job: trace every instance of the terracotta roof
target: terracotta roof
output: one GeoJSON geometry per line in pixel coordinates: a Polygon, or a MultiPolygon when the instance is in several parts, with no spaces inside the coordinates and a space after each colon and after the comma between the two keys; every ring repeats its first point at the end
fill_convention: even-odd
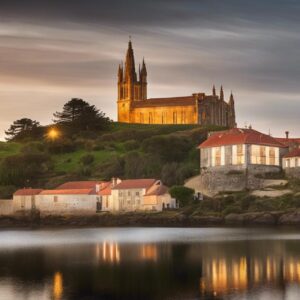
{"type": "Polygon", "coordinates": [[[25,196],[36,195],[40,194],[43,190],[42,189],[38,189],[24,188],[25,189],[20,189],[15,192],[14,195],[17,196],[25,196]]]}
{"type": "Polygon", "coordinates": [[[95,188],[96,184],[101,184],[101,181],[70,181],[72,182],[67,182],[55,188],[59,190],[76,189],[90,189],[95,188]]]}
{"type": "Polygon", "coordinates": [[[60,190],[57,189],[53,190],[45,190],[40,193],[42,195],[90,195],[95,194],[95,190],[93,189],[64,189],[60,190]]]}
{"type": "Polygon", "coordinates": [[[277,141],[287,146],[294,144],[299,144],[300,146],[300,138],[275,138],[277,141]]]}
{"type": "Polygon", "coordinates": [[[144,188],[147,189],[151,187],[156,181],[155,179],[132,179],[128,180],[123,180],[122,182],[118,184],[114,187],[111,189],[140,189],[144,188]]]}
{"type": "Polygon", "coordinates": [[[300,148],[297,148],[291,151],[285,155],[284,154],[284,158],[299,157],[300,157],[300,148]]]}
{"type": "Polygon", "coordinates": [[[103,184],[100,188],[100,192],[99,190],[98,194],[103,196],[110,195],[111,195],[111,193],[112,183],[110,182],[105,183],[107,184],[103,184]]]}
{"type": "Polygon", "coordinates": [[[152,185],[148,190],[145,196],[160,195],[166,194],[168,192],[168,188],[164,185],[160,183],[160,185],[158,180],[157,184],[152,185]]]}
{"type": "Polygon", "coordinates": [[[218,132],[213,134],[205,141],[198,147],[201,148],[217,147],[227,145],[248,144],[263,145],[267,146],[280,147],[282,148],[286,146],[278,141],[274,138],[268,135],[264,134],[252,129],[244,129],[234,128],[226,131],[218,132]]]}
{"type": "Polygon", "coordinates": [[[178,106],[176,105],[184,106],[184,105],[188,106],[195,105],[195,100],[194,96],[185,96],[181,97],[161,98],[150,98],[146,100],[140,101],[133,101],[134,107],[146,107],[165,106],[178,106]]]}

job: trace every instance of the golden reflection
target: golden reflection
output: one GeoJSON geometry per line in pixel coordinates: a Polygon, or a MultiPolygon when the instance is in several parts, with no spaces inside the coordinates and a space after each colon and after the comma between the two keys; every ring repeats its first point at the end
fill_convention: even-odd
{"type": "Polygon", "coordinates": [[[142,259],[145,260],[149,260],[156,261],[157,259],[157,246],[155,245],[142,245],[141,254],[142,259]]]}
{"type": "Polygon", "coordinates": [[[120,252],[118,244],[113,242],[108,242],[104,241],[102,245],[102,257],[103,261],[108,262],[116,263],[120,262],[120,252]]]}
{"type": "Polygon", "coordinates": [[[62,273],[58,272],[57,271],[54,275],[53,282],[53,296],[55,300],[60,300],[62,298],[63,290],[63,280],[62,273]]]}
{"type": "Polygon", "coordinates": [[[234,290],[242,291],[247,289],[248,284],[264,284],[268,282],[276,283],[283,279],[286,282],[295,282],[300,283],[300,258],[290,257],[283,259],[276,256],[268,256],[259,258],[257,257],[248,260],[244,257],[236,258],[237,259],[218,258],[204,259],[203,264],[203,277],[199,280],[200,288],[202,293],[208,293],[219,296],[234,290]]]}

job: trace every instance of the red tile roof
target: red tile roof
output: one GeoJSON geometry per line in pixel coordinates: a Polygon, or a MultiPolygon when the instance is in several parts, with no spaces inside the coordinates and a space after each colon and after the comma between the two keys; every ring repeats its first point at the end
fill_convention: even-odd
{"type": "Polygon", "coordinates": [[[143,189],[143,188],[147,189],[151,187],[156,181],[156,179],[132,179],[128,180],[124,180],[120,183],[118,184],[114,187],[111,189],[143,189]]]}
{"type": "Polygon", "coordinates": [[[181,106],[185,105],[188,106],[195,105],[196,101],[194,96],[185,96],[181,97],[161,98],[150,98],[146,100],[142,101],[136,101],[133,103],[135,107],[146,107],[165,106],[175,106],[179,105],[181,106]]]}
{"type": "Polygon", "coordinates": [[[40,193],[42,195],[90,195],[95,194],[95,189],[66,189],[60,190],[56,189],[54,190],[45,190],[40,193]]]}
{"type": "MultiPolygon", "coordinates": [[[[161,184],[155,184],[149,188],[145,196],[160,195],[166,194],[168,192],[168,188],[164,185],[160,183],[161,184]]],[[[158,181],[157,183],[159,183],[158,181]]]]}
{"type": "Polygon", "coordinates": [[[295,144],[299,144],[300,146],[300,138],[275,138],[277,141],[287,146],[288,146],[295,144]]]}
{"type": "Polygon", "coordinates": [[[42,189],[38,189],[24,188],[25,189],[20,189],[15,192],[14,195],[17,196],[27,196],[36,195],[40,194],[43,190],[42,189]]]}
{"type": "Polygon", "coordinates": [[[300,148],[296,148],[298,149],[295,149],[291,151],[285,155],[284,154],[284,158],[299,157],[300,157],[300,148]]]}
{"type": "Polygon", "coordinates": [[[72,182],[67,182],[55,188],[59,190],[76,189],[89,189],[96,188],[94,187],[98,184],[101,184],[101,181],[70,181],[72,182]]]}
{"type": "Polygon", "coordinates": [[[101,190],[97,193],[102,196],[111,195],[111,193],[112,183],[110,182],[106,182],[105,184],[101,185],[100,189],[101,190]]]}
{"type": "Polygon", "coordinates": [[[249,144],[262,145],[276,147],[282,147],[280,148],[287,147],[278,141],[274,138],[268,135],[264,134],[252,129],[246,129],[234,128],[226,131],[218,132],[213,134],[205,141],[198,147],[201,148],[217,147],[227,145],[249,144]]]}

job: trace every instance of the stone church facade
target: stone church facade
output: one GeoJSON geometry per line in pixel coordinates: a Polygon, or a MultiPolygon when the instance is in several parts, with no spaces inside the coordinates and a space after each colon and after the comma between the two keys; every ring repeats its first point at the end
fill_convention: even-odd
{"type": "Polygon", "coordinates": [[[226,126],[231,128],[236,126],[234,98],[232,92],[227,103],[224,98],[223,88],[221,87],[219,96],[217,95],[215,87],[213,87],[212,94],[207,96],[205,93],[195,93],[190,96],[163,98],[147,98],[147,71],[145,61],[143,60],[141,69],[139,66],[138,75],[135,69],[135,63],[134,54],[131,41],[129,41],[125,63],[125,67],[119,64],[118,77],[118,121],[125,123],[156,124],[189,124],[212,125],[226,126]]]}

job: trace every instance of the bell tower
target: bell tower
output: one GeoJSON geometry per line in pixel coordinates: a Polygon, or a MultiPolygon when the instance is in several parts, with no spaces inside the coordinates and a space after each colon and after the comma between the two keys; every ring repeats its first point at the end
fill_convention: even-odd
{"type": "Polygon", "coordinates": [[[119,65],[118,74],[118,121],[127,123],[131,122],[131,112],[135,101],[145,101],[147,98],[147,71],[145,62],[144,58],[142,64],[142,68],[139,68],[139,79],[135,69],[135,62],[134,53],[132,45],[131,39],[129,39],[127,53],[126,51],[125,66],[123,69],[123,64],[119,65]]]}

